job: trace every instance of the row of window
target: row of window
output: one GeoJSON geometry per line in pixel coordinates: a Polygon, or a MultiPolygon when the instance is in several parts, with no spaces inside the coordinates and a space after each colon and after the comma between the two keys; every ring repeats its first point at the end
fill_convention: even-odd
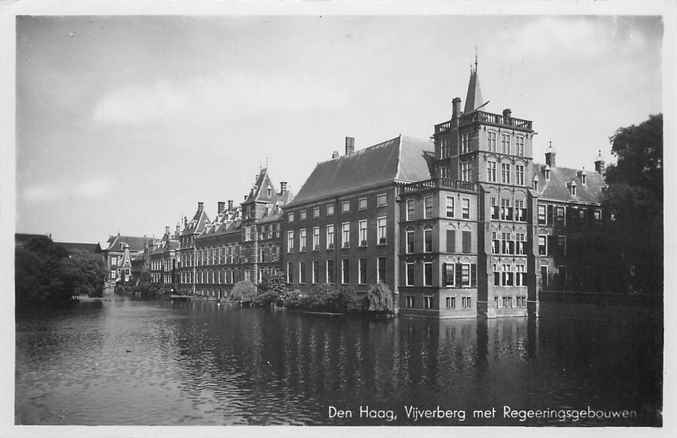
{"type": "MultiPolygon", "coordinates": [[[[313,260],[308,267],[304,261],[296,263],[288,262],[286,268],[286,273],[287,283],[291,284],[298,283],[302,284],[335,283],[336,279],[335,264],[334,260],[329,259],[324,261],[313,260]]],[[[341,284],[349,284],[356,281],[357,284],[367,284],[368,280],[367,274],[370,269],[375,269],[375,275],[376,283],[382,282],[386,282],[387,259],[384,257],[377,257],[370,262],[368,258],[358,258],[357,265],[356,277],[351,272],[351,260],[346,258],[340,260],[340,269],[339,276],[341,284]]]]}
{"type": "MultiPolygon", "coordinates": [[[[440,284],[441,287],[468,288],[477,287],[477,279],[476,264],[472,263],[442,263],[442,276],[440,284]]],[[[433,262],[424,262],[420,263],[412,262],[405,262],[405,271],[404,286],[415,286],[420,285],[428,287],[434,286],[434,277],[433,262]],[[416,271],[421,270],[421,275],[416,271]]]]}
{"type": "MultiPolygon", "coordinates": [[[[425,196],[423,200],[421,212],[423,216],[417,216],[417,207],[416,209],[417,200],[412,198],[406,200],[405,220],[409,221],[421,218],[424,219],[429,219],[435,217],[433,203],[433,196],[425,196]]],[[[456,211],[455,196],[446,196],[445,215],[448,218],[456,218],[456,211]]],[[[470,198],[461,198],[461,219],[470,219],[470,198]]]]}
{"type": "MultiPolygon", "coordinates": [[[[326,249],[334,249],[336,243],[335,230],[335,224],[328,224],[324,226],[324,233],[321,232],[321,226],[316,226],[312,228],[312,233],[309,237],[307,228],[300,228],[297,233],[293,230],[287,231],[287,252],[292,253],[297,247],[299,252],[303,252],[308,250],[308,244],[313,251],[318,251],[323,247],[326,249]],[[298,247],[296,244],[297,236],[298,234],[298,247]],[[324,234],[324,243],[321,239],[324,234]]],[[[367,247],[369,242],[369,219],[362,219],[356,222],[357,226],[357,247],[367,247]]],[[[376,219],[376,245],[387,245],[387,217],[380,217],[376,219]]],[[[344,221],[341,225],[340,244],[340,248],[350,248],[353,223],[344,221]]]]}
{"type": "MultiPolygon", "coordinates": [[[[500,153],[508,155],[513,154],[521,157],[525,155],[525,136],[516,136],[513,150],[510,134],[505,133],[501,135],[501,144],[500,153]]],[[[452,148],[453,144],[450,138],[446,136],[440,137],[440,150],[441,158],[444,159],[456,154],[456,150],[452,148]]],[[[470,133],[462,133],[460,137],[460,153],[462,154],[470,152],[470,133]]],[[[488,133],[488,150],[492,152],[499,152],[497,149],[497,144],[498,132],[489,130],[488,133]]]]}
{"type": "MultiPolygon", "coordinates": [[[[512,176],[512,166],[508,163],[501,163],[501,184],[511,184],[512,176]]],[[[488,160],[487,163],[487,181],[497,183],[497,161],[488,160]]],[[[515,165],[514,184],[522,186],[525,184],[525,166],[520,164],[515,165]]]]}
{"type": "Polygon", "coordinates": [[[527,308],[527,296],[504,296],[498,297],[500,296],[494,296],[494,301],[495,307],[499,309],[502,308],[527,308]],[[513,298],[515,297],[514,304],[513,306],[513,298]]]}
{"type": "MultiPolygon", "coordinates": [[[[242,262],[240,245],[231,245],[229,246],[208,248],[198,249],[193,253],[184,254],[183,258],[184,262],[179,265],[182,267],[194,267],[223,264],[236,264],[242,262]]],[[[257,261],[262,262],[273,262],[279,260],[279,248],[275,245],[266,245],[259,248],[257,255],[257,261]]]]}
{"type": "Polygon", "coordinates": [[[548,243],[557,238],[556,242],[558,253],[559,255],[566,256],[567,254],[567,236],[563,235],[554,236],[550,235],[539,235],[538,238],[539,249],[538,254],[541,256],[545,256],[552,255],[552,248],[553,243],[548,243]]]}
{"type": "Polygon", "coordinates": [[[204,270],[206,271],[198,270],[193,276],[193,272],[182,272],[180,275],[180,284],[233,284],[244,279],[247,279],[240,270],[204,270]]]}
{"type": "Polygon", "coordinates": [[[500,207],[498,204],[497,198],[492,196],[491,199],[491,220],[500,220],[519,221],[526,222],[528,217],[528,212],[526,207],[525,200],[521,199],[515,200],[514,207],[513,207],[510,199],[506,198],[500,198],[500,207]]]}
{"type": "MultiPolygon", "coordinates": [[[[287,216],[289,222],[294,222],[296,219],[296,215],[298,212],[298,220],[302,221],[307,219],[308,209],[302,209],[295,212],[289,212],[287,216]]],[[[381,193],[376,195],[375,200],[377,207],[384,207],[388,205],[388,198],[387,193],[381,193]]],[[[368,208],[368,196],[365,196],[358,198],[357,203],[358,211],[362,211],[368,208]]],[[[344,213],[350,212],[352,208],[352,204],[353,200],[344,200],[340,202],[341,211],[344,213]]],[[[324,205],[325,215],[328,216],[333,216],[335,213],[335,208],[333,203],[324,205]]],[[[315,206],[310,208],[311,213],[313,218],[318,218],[321,214],[321,210],[322,206],[315,206]]]]}
{"type": "Polygon", "coordinates": [[[503,232],[499,234],[498,232],[492,232],[491,249],[492,254],[521,255],[528,255],[528,243],[525,233],[514,233],[514,240],[513,237],[513,233],[509,232],[503,232]]]}
{"type": "Polygon", "coordinates": [[[155,271],[170,271],[173,267],[173,260],[152,260],[150,264],[150,270],[155,271]]]}
{"type": "MultiPolygon", "coordinates": [[[[563,225],[567,225],[567,207],[563,206],[543,205],[538,205],[537,212],[537,219],[538,225],[553,225],[551,224],[563,225]]],[[[580,223],[586,222],[586,209],[579,207],[570,207],[569,211],[571,214],[569,220],[575,220],[580,223]]],[[[592,209],[592,219],[598,223],[602,221],[602,211],[598,208],[592,209]]]]}
{"type": "MultiPolygon", "coordinates": [[[[410,229],[406,230],[405,245],[405,253],[410,254],[416,253],[420,245],[417,245],[417,230],[410,229]]],[[[427,227],[423,229],[422,249],[424,253],[430,253],[434,251],[433,242],[433,231],[432,227],[427,227]]],[[[457,253],[456,238],[456,230],[448,229],[446,232],[446,252],[451,253],[457,253]]],[[[471,249],[472,235],[471,231],[461,231],[461,253],[471,253],[471,249]]]]}
{"type": "MultiPolygon", "coordinates": [[[[429,295],[418,296],[412,295],[404,295],[404,307],[410,309],[422,308],[423,309],[432,309],[436,308],[433,297],[429,295]]],[[[472,305],[473,301],[471,296],[460,296],[460,308],[464,310],[472,309],[472,305]]],[[[452,296],[450,297],[446,297],[445,302],[446,309],[453,310],[457,309],[457,297],[452,296]]]]}
{"type": "Polygon", "coordinates": [[[526,266],[521,264],[514,266],[510,264],[502,264],[500,267],[497,263],[493,265],[494,281],[494,286],[505,286],[516,287],[527,286],[527,275],[526,266]]]}

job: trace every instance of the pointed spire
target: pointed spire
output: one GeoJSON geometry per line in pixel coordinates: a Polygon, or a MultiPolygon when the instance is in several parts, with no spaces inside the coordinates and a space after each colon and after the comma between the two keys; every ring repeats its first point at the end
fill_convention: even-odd
{"type": "Polygon", "coordinates": [[[478,63],[477,58],[477,49],[475,48],[476,51],[475,56],[474,69],[471,64],[471,70],[467,94],[466,97],[464,111],[466,114],[474,111],[483,104],[483,100],[481,92],[477,70],[478,63]]]}

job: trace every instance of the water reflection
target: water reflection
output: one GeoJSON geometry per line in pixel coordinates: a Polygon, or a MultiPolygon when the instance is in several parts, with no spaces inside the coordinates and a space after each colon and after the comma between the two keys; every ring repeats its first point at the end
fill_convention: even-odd
{"type": "MultiPolygon", "coordinates": [[[[22,317],[17,324],[16,421],[23,424],[385,424],[381,421],[354,418],[349,421],[327,418],[329,404],[358,412],[360,405],[398,410],[398,424],[411,424],[401,412],[403,404],[450,409],[500,409],[503,404],[524,408],[584,407],[589,403],[604,408],[638,409],[644,414],[635,424],[655,424],[660,385],[660,345],[655,342],[656,324],[643,317],[623,317],[624,310],[614,310],[618,319],[629,323],[614,323],[606,310],[580,307],[564,318],[560,308],[541,319],[461,320],[430,321],[399,318],[387,321],[315,317],[287,312],[269,312],[218,305],[214,302],[196,301],[187,303],[141,302],[124,299],[84,306],[52,317],[22,317]]],[[[515,424],[498,419],[477,424],[515,424]]],[[[423,424],[458,424],[455,420],[423,424]]]]}

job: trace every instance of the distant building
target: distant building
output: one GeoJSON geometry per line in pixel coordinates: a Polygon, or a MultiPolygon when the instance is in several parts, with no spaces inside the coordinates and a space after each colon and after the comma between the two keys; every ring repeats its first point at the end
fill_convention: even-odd
{"type": "Polygon", "coordinates": [[[169,288],[174,288],[178,282],[178,267],[179,231],[178,227],[173,235],[170,231],[170,227],[166,225],[164,235],[159,241],[149,244],[148,252],[149,261],[148,263],[150,275],[150,282],[169,288]]]}
{"type": "Polygon", "coordinates": [[[150,237],[146,237],[124,236],[119,234],[111,236],[107,239],[106,246],[102,250],[108,274],[106,280],[110,282],[127,282],[131,280],[132,270],[132,258],[143,254],[146,244],[154,240],[150,237]]]}

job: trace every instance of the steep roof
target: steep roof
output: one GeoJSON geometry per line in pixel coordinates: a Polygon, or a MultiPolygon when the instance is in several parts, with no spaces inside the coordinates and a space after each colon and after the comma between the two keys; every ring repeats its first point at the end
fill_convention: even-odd
{"type": "Polygon", "coordinates": [[[532,163],[532,174],[538,176],[538,194],[540,198],[555,200],[564,202],[601,203],[602,189],[605,183],[603,176],[596,172],[592,171],[561,167],[554,167],[550,168],[550,176],[548,181],[545,177],[545,171],[546,165],[538,163],[532,163]],[[576,185],[576,195],[572,196],[569,188],[573,181],[576,185]],[[582,183],[581,171],[585,173],[586,177],[586,184],[582,183]]]}
{"type": "Polygon", "coordinates": [[[380,186],[396,182],[411,182],[430,178],[430,171],[425,152],[435,149],[433,144],[428,141],[400,135],[394,138],[375,145],[357,151],[349,155],[319,163],[305,182],[294,199],[289,203],[288,207],[298,206],[305,203],[317,201],[328,197],[337,196],[361,189],[380,186]]]}
{"type": "Polygon", "coordinates": [[[479,78],[477,72],[477,63],[475,63],[475,68],[471,72],[468,87],[465,103],[464,112],[467,114],[475,110],[484,103],[480,87],[479,78]]]}
{"type": "Polygon", "coordinates": [[[183,235],[192,234],[198,234],[204,232],[205,226],[209,223],[209,219],[201,203],[194,216],[190,221],[186,223],[183,230],[181,234],[183,235]]]}
{"type": "Polygon", "coordinates": [[[125,236],[117,234],[119,235],[110,236],[107,242],[108,246],[103,250],[121,250],[119,244],[124,243],[128,245],[131,252],[138,251],[143,251],[146,243],[151,241],[154,239],[151,237],[147,237],[125,236]]]}

